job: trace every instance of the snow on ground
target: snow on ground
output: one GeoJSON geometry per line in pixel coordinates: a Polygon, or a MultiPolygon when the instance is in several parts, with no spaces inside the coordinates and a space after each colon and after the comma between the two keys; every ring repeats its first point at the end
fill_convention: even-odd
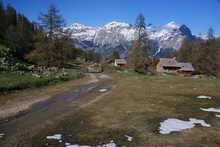
{"type": "Polygon", "coordinates": [[[49,136],[45,137],[50,140],[50,139],[57,140],[61,140],[62,139],[62,135],[60,134],[56,134],[52,136],[49,136]]]}
{"type": "Polygon", "coordinates": [[[220,118],[220,115],[216,115],[217,118],[220,118]]]}
{"type": "Polygon", "coordinates": [[[114,147],[118,146],[114,143],[110,143],[103,146],[104,147],[114,147]]]}
{"type": "Polygon", "coordinates": [[[133,137],[126,135],[125,136],[130,143],[133,139],[133,137]]]}
{"type": "Polygon", "coordinates": [[[103,93],[107,91],[107,89],[100,89],[99,92],[103,93]]]}
{"type": "Polygon", "coordinates": [[[211,127],[211,125],[206,123],[204,120],[200,120],[191,118],[189,119],[191,123],[192,122],[194,124],[199,124],[204,127],[211,127]]]}
{"type": "MultiPolygon", "coordinates": [[[[101,145],[103,146],[100,145],[95,146],[97,147],[116,147],[117,146],[114,142],[110,142],[112,143],[101,145]]],[[[74,144],[76,145],[66,145],[66,147],[91,147],[93,146],[85,145],[80,145],[74,144]]]]}
{"type": "Polygon", "coordinates": [[[200,110],[208,112],[216,112],[220,113],[220,108],[210,108],[204,109],[206,108],[200,108],[200,110]]]}
{"type": "Polygon", "coordinates": [[[92,146],[82,145],[84,146],[76,145],[69,145],[65,147],[90,147],[92,146]]]}
{"type": "Polygon", "coordinates": [[[203,126],[204,127],[208,127],[212,126],[208,124],[203,120],[201,120],[190,118],[189,121],[185,121],[173,118],[169,119],[168,119],[163,122],[160,123],[160,134],[170,134],[172,132],[178,132],[183,130],[188,129],[194,128],[196,124],[199,124],[203,126]]]}
{"type": "MultiPolygon", "coordinates": [[[[60,134],[56,134],[52,136],[49,136],[45,137],[49,140],[52,140],[50,139],[55,140],[59,140],[60,144],[61,143],[63,142],[62,137],[62,135],[60,134]]],[[[89,145],[81,145],[75,144],[71,145],[71,144],[66,142],[65,145],[65,147],[93,147],[89,145]]],[[[111,142],[110,140],[110,143],[102,145],[103,146],[100,145],[95,146],[97,147],[114,147],[118,146],[114,143],[113,139],[111,142]]],[[[0,138],[4,136],[5,135],[0,133],[0,138]]],[[[126,136],[130,138],[128,139],[131,140],[133,139],[129,137],[131,136],[126,136]]]]}
{"type": "Polygon", "coordinates": [[[205,96],[203,95],[201,96],[197,96],[198,99],[211,99],[213,98],[209,96],[205,96]]]}
{"type": "Polygon", "coordinates": [[[65,147],[66,146],[72,145],[69,143],[65,143],[65,147]]]}

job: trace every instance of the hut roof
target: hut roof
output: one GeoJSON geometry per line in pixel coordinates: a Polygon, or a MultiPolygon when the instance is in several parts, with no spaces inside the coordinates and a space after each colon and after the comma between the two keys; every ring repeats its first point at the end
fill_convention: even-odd
{"type": "Polygon", "coordinates": [[[160,58],[160,64],[165,67],[177,67],[181,68],[181,64],[176,61],[175,58],[160,58]]]}
{"type": "Polygon", "coordinates": [[[179,63],[181,64],[181,68],[180,71],[195,71],[195,70],[192,65],[191,63],[179,63]]]}

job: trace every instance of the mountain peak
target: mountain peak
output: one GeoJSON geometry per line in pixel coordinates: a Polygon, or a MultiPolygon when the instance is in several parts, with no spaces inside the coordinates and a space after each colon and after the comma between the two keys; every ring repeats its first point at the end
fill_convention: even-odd
{"type": "Polygon", "coordinates": [[[106,24],[104,27],[109,29],[117,27],[129,27],[130,25],[126,23],[122,22],[114,21],[111,22],[106,24]]]}
{"type": "Polygon", "coordinates": [[[168,23],[169,24],[163,25],[168,28],[176,29],[180,28],[180,24],[179,26],[175,21],[172,21],[168,23]]]}
{"type": "Polygon", "coordinates": [[[77,23],[75,23],[71,25],[67,28],[80,30],[87,29],[92,29],[96,27],[93,27],[81,24],[77,23]]]}

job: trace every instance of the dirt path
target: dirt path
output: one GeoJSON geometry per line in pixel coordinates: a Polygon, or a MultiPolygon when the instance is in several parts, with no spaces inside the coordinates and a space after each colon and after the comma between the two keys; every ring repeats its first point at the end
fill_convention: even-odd
{"type": "Polygon", "coordinates": [[[48,126],[46,125],[52,125],[60,121],[66,116],[78,110],[82,107],[84,107],[97,101],[104,95],[108,92],[102,94],[99,90],[105,87],[109,92],[112,87],[112,80],[108,76],[101,74],[91,74],[92,79],[92,83],[88,83],[82,86],[78,89],[73,91],[64,92],[51,97],[44,101],[39,102],[31,106],[28,110],[17,115],[13,117],[8,120],[0,122],[0,132],[5,134],[3,140],[10,140],[24,133],[29,133],[33,135],[37,132],[42,130],[48,126]],[[92,98],[89,98],[91,94],[92,98]]]}

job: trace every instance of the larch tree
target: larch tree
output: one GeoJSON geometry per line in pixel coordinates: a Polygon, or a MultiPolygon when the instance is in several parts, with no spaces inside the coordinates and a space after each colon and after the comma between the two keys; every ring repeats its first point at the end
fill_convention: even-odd
{"type": "Polygon", "coordinates": [[[61,30],[61,28],[65,26],[64,20],[60,14],[59,16],[59,11],[56,7],[55,5],[51,4],[48,8],[47,13],[41,13],[39,17],[40,23],[40,24],[44,30],[44,31],[49,33],[50,38],[51,37],[55,34],[54,33],[62,31],[61,30]]]}
{"type": "Polygon", "coordinates": [[[147,36],[146,29],[145,18],[143,14],[139,14],[136,20],[135,26],[136,30],[136,34],[137,40],[136,40],[133,42],[128,54],[128,65],[129,69],[136,72],[145,73],[147,69],[148,52],[149,48],[147,36]]]}
{"type": "Polygon", "coordinates": [[[71,39],[71,32],[67,31],[64,31],[63,26],[64,28],[64,20],[60,14],[59,16],[59,11],[54,5],[50,5],[47,11],[45,14],[41,13],[39,18],[40,22],[40,28],[42,28],[42,31],[37,32],[37,34],[35,37],[35,42],[34,47],[35,49],[27,56],[26,57],[27,60],[36,64],[50,66],[59,66],[59,67],[63,66],[68,59],[73,59],[75,50],[75,48],[71,39]]]}

